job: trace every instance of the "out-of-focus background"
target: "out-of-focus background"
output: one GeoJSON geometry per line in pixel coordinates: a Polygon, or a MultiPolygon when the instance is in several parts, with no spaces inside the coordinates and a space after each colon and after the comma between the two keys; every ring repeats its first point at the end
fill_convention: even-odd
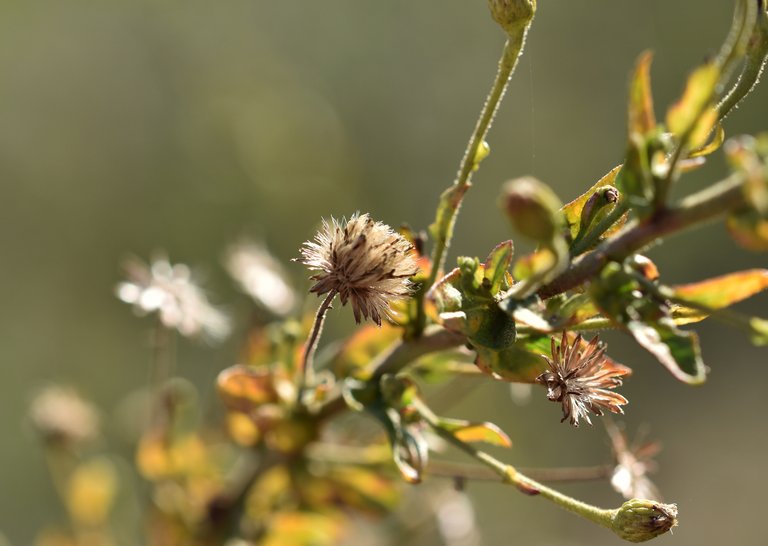
{"type": "MultiPolygon", "coordinates": [[[[40,526],[62,518],[38,445],[25,420],[26,407],[38,388],[56,381],[75,385],[101,408],[108,442],[129,455],[114,417],[123,395],[146,384],[151,320],[137,318],[112,295],[121,260],[130,252],[146,258],[157,248],[201,272],[216,301],[242,319],[246,306],[220,266],[226,245],[244,234],[264,240],[283,261],[292,258],[322,217],[368,210],[377,220],[423,228],[431,222],[439,191],[450,183],[492,76],[504,38],[480,0],[273,2],[73,1],[5,2],[0,5],[0,331],[2,446],[0,450],[0,531],[15,545],[29,544],[40,526]]],[[[688,0],[561,0],[541,3],[525,52],[489,139],[492,149],[463,205],[452,253],[484,256],[494,244],[512,235],[495,202],[502,181],[530,173],[551,184],[564,200],[572,199],[621,160],[625,143],[625,100],[628,75],[640,51],[654,49],[653,81],[658,115],[680,93],[688,70],[718,48],[730,25],[731,2],[688,0]]],[[[613,356],[636,370],[622,392],[631,400],[626,419],[630,431],[647,424],[664,446],[656,479],[666,500],[679,502],[681,526],[659,543],[765,545],[766,436],[766,354],[750,346],[744,336],[712,322],[699,325],[711,380],[697,389],[676,383],[654,360],[616,333],[607,335],[613,356]]],[[[502,456],[519,465],[575,465],[609,461],[609,448],[601,426],[573,428],[558,423],[560,412],[538,390],[529,405],[515,405],[506,385],[487,382],[447,414],[494,420],[512,436],[516,446],[502,456]]],[[[469,484],[484,544],[576,545],[621,543],[609,534],[546,503],[497,484],[469,484]]],[[[735,247],[720,224],[677,237],[650,252],[670,284],[766,264],[765,255],[751,255],[735,247]]],[[[204,409],[219,404],[210,383],[220,369],[235,362],[238,336],[222,347],[182,341],[179,348],[180,372],[204,387],[204,409]]],[[[768,88],[766,84],[727,120],[729,135],[768,129],[768,88]]],[[[605,483],[567,488],[598,505],[614,506],[621,500],[605,483]]],[[[719,153],[707,168],[684,180],[681,194],[724,176],[725,168],[719,153]]],[[[348,330],[352,320],[347,309],[331,312],[329,338],[348,330]]],[[[741,307],[747,312],[767,314],[763,296],[741,307]]],[[[293,263],[290,270],[300,284],[307,273],[293,263]]]]}

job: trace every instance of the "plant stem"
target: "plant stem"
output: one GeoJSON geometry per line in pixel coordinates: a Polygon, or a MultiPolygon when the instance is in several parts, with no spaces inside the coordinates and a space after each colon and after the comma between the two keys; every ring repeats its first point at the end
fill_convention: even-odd
{"type": "MultiPolygon", "coordinates": [[[[531,478],[539,481],[560,482],[575,482],[607,479],[611,476],[614,468],[612,465],[596,465],[598,466],[562,468],[537,468],[519,469],[519,472],[531,478]]],[[[486,467],[477,465],[444,461],[431,461],[426,470],[426,474],[438,477],[459,478],[476,481],[495,481],[504,480],[497,473],[486,467]]]]}
{"type": "Polygon", "coordinates": [[[746,204],[746,199],[742,190],[743,176],[737,173],[722,181],[683,200],[675,207],[662,209],[648,219],[633,222],[624,227],[616,236],[604,242],[591,252],[574,261],[570,267],[551,282],[539,289],[537,293],[543,300],[581,285],[595,275],[610,261],[619,261],[652,244],[661,237],[682,231],[692,226],[706,222],[746,204]]]}
{"type": "Polygon", "coordinates": [[[413,361],[424,355],[454,348],[467,342],[463,335],[455,333],[441,327],[434,327],[425,331],[422,337],[411,340],[404,340],[396,342],[390,349],[380,354],[378,358],[371,362],[364,375],[369,376],[373,379],[378,378],[385,374],[396,374],[413,361]]]}
{"type": "MultiPolygon", "coordinates": [[[[423,335],[417,338],[399,340],[373,360],[361,375],[369,380],[376,380],[386,373],[396,374],[419,357],[436,352],[452,349],[466,343],[465,336],[450,331],[438,326],[433,326],[426,329],[423,335]]],[[[315,417],[321,421],[328,419],[348,408],[341,395],[337,394],[328,400],[320,409],[315,417]]]]}
{"type": "Polygon", "coordinates": [[[518,60],[522,53],[527,33],[530,26],[530,22],[513,34],[510,34],[504,46],[494,81],[482,109],[461,161],[457,177],[452,186],[445,190],[441,196],[435,221],[430,229],[434,240],[434,246],[432,256],[432,268],[427,286],[433,286],[437,278],[438,272],[444,267],[445,255],[450,245],[455,222],[464,194],[470,186],[472,174],[478,165],[478,154],[504,95],[509,81],[515,69],[518,60]]]}
{"type": "Polygon", "coordinates": [[[297,405],[302,406],[303,393],[307,385],[312,382],[313,368],[313,361],[324,322],[327,311],[331,308],[331,304],[337,293],[337,290],[331,290],[319,307],[314,320],[311,332],[305,347],[299,371],[297,394],[297,405]]]}
{"type": "Polygon", "coordinates": [[[525,475],[514,467],[503,462],[469,444],[457,439],[454,435],[440,427],[427,407],[427,412],[421,414],[439,436],[448,442],[490,468],[506,483],[510,483],[528,495],[539,495],[557,504],[563,508],[605,527],[612,528],[612,523],[616,510],[602,509],[585,503],[546,486],[525,475]]]}
{"type": "Polygon", "coordinates": [[[717,106],[720,121],[724,119],[757,85],[768,58],[768,12],[762,11],[757,14],[757,19],[754,29],[747,46],[748,50],[745,65],[735,84],[725,95],[717,106]]]}

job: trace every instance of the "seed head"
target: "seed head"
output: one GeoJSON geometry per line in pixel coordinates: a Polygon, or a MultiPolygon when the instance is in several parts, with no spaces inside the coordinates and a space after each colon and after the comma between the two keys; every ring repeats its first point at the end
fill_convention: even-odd
{"type": "Polygon", "coordinates": [[[576,336],[570,345],[567,334],[564,330],[559,347],[553,335],[551,342],[551,358],[542,355],[551,370],[538,376],[535,380],[548,388],[547,397],[550,401],[561,402],[563,410],[563,421],[568,419],[573,426],[579,426],[579,421],[582,417],[590,424],[589,412],[599,416],[606,410],[616,413],[623,413],[621,406],[628,403],[626,398],[610,390],[622,384],[621,376],[628,374],[630,370],[609,361],[605,355],[606,346],[600,343],[596,335],[584,348],[581,335],[576,336]]]}
{"type": "Polygon", "coordinates": [[[309,291],[321,295],[333,291],[338,293],[343,306],[350,300],[357,323],[369,318],[380,326],[382,316],[393,320],[394,313],[389,304],[408,297],[411,292],[411,285],[408,279],[419,271],[412,251],[412,245],[386,225],[375,221],[367,214],[355,214],[348,220],[338,221],[332,218],[329,222],[323,221],[322,229],[316,234],[314,241],[308,241],[302,244],[300,261],[310,269],[320,271],[310,278],[316,282],[309,291]]]}
{"type": "Polygon", "coordinates": [[[98,433],[99,418],[95,408],[77,394],[74,390],[59,386],[50,386],[41,391],[33,400],[29,412],[30,420],[33,426],[42,436],[45,441],[56,444],[81,444],[94,438],[98,433]]]}

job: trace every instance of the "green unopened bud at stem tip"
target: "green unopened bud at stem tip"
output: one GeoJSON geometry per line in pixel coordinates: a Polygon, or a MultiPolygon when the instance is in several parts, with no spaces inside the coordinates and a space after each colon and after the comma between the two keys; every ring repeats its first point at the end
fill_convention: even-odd
{"type": "Polygon", "coordinates": [[[508,34],[512,34],[528,24],[532,20],[536,10],[536,0],[487,0],[492,17],[508,34]]]}
{"type": "Polygon", "coordinates": [[[664,504],[644,499],[633,499],[626,502],[617,510],[612,523],[612,529],[619,537],[630,542],[642,542],[650,540],[669,531],[673,527],[677,525],[677,516],[678,512],[676,504],[664,504]]]}
{"type": "Polygon", "coordinates": [[[544,183],[533,177],[523,177],[506,182],[503,188],[501,198],[501,205],[515,229],[523,235],[543,244],[551,242],[560,229],[562,222],[560,210],[561,202],[554,192],[544,183]]]}

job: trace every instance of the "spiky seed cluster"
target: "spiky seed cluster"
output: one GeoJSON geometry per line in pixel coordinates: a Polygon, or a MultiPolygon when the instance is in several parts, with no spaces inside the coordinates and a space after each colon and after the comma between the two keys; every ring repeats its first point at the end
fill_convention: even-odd
{"type": "Polygon", "coordinates": [[[589,412],[599,416],[606,410],[616,413],[623,413],[621,406],[628,403],[626,398],[610,390],[622,384],[621,376],[626,375],[629,370],[615,365],[608,366],[605,354],[606,346],[600,343],[596,335],[585,347],[582,347],[582,338],[580,334],[569,344],[567,335],[564,331],[558,347],[554,335],[551,341],[551,358],[543,356],[551,370],[538,376],[535,380],[548,388],[547,397],[550,401],[561,402],[563,410],[563,421],[568,419],[573,426],[579,426],[579,420],[583,418],[590,424],[589,412]]]}
{"type": "Polygon", "coordinates": [[[338,293],[343,306],[350,300],[356,323],[369,318],[380,326],[382,316],[391,319],[395,316],[389,304],[408,297],[411,292],[411,285],[408,279],[418,271],[411,244],[385,224],[375,221],[367,214],[355,214],[348,220],[338,221],[332,218],[329,222],[323,221],[323,227],[316,235],[314,241],[307,241],[301,247],[302,261],[310,269],[320,271],[311,277],[315,282],[310,291],[319,295],[334,292],[338,293]]]}

